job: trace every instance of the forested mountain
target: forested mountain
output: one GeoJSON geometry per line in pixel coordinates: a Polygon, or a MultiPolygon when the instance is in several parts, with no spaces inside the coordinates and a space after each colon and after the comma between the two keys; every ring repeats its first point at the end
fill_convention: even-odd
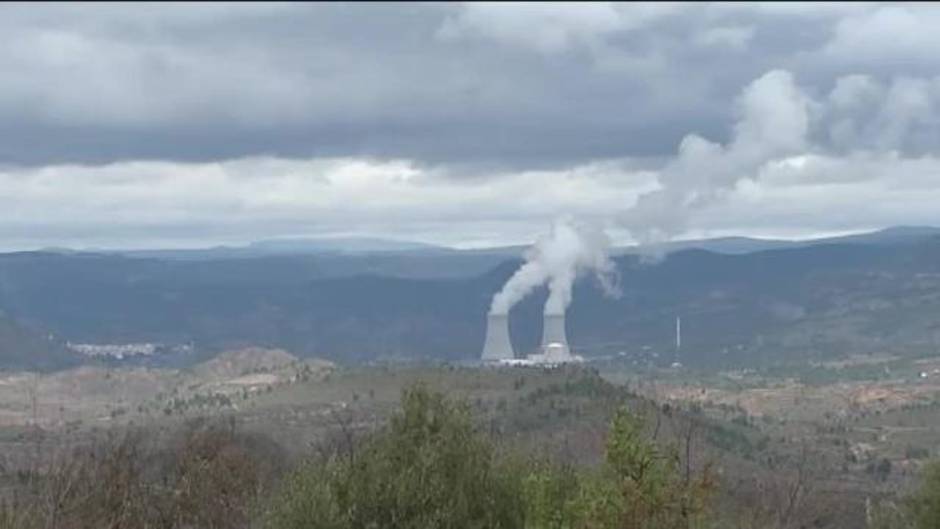
{"type": "MultiPolygon", "coordinates": [[[[65,363],[61,343],[190,343],[206,353],[237,345],[277,346],[300,354],[349,361],[389,358],[472,359],[480,353],[489,300],[519,264],[519,260],[474,252],[441,254],[395,253],[353,255],[282,255],[233,259],[179,260],[97,254],[32,252],[0,255],[0,307],[12,327],[33,338],[11,338],[5,343],[42,343],[48,346],[6,346],[1,352],[3,366],[15,366],[32,357],[39,363],[65,363]]],[[[940,343],[940,240],[930,232],[893,239],[851,240],[734,254],[692,249],[677,251],[652,264],[630,254],[616,258],[623,295],[618,299],[605,298],[589,279],[578,283],[568,318],[569,337],[575,349],[591,355],[646,351],[673,358],[675,317],[683,318],[683,348],[679,355],[683,362],[710,364],[774,362],[859,352],[888,352],[913,355],[933,352],[940,343]]],[[[512,336],[518,353],[533,350],[541,333],[540,311],[546,295],[542,290],[520,304],[511,315],[512,336]]]]}

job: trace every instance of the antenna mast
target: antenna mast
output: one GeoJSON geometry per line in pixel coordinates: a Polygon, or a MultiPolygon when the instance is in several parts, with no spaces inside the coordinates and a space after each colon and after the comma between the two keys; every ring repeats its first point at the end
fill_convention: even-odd
{"type": "Polygon", "coordinates": [[[677,353],[681,350],[681,317],[676,316],[676,341],[675,343],[677,353]]]}

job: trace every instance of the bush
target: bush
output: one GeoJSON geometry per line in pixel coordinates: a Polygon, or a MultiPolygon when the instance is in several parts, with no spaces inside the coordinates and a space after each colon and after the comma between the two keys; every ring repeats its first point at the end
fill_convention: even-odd
{"type": "Polygon", "coordinates": [[[274,477],[276,470],[271,463],[278,461],[280,454],[271,450],[270,445],[248,436],[236,434],[234,428],[217,425],[202,425],[190,430],[171,454],[169,465],[162,473],[172,486],[165,507],[180,526],[219,529],[232,529],[247,527],[253,515],[254,503],[274,477]]]}
{"type": "Polygon", "coordinates": [[[110,438],[90,447],[75,449],[49,461],[45,467],[33,469],[26,477],[22,493],[0,505],[0,527],[7,529],[35,529],[51,527],[58,529],[173,529],[194,527],[212,529],[233,529],[247,527],[254,513],[252,509],[263,488],[274,476],[271,463],[279,460],[280,454],[272,451],[258,439],[238,434],[232,425],[193,424],[168,446],[158,450],[147,442],[144,432],[134,432],[110,438]]]}
{"type": "Polygon", "coordinates": [[[927,447],[908,445],[905,449],[905,458],[910,459],[928,459],[930,456],[930,451],[927,447]]]}
{"type": "Polygon", "coordinates": [[[935,529],[940,528],[940,461],[935,461],[924,468],[921,485],[914,493],[898,502],[889,501],[876,506],[869,518],[868,529],[935,529]]]}
{"type": "Polygon", "coordinates": [[[923,481],[920,487],[910,500],[910,508],[917,529],[935,529],[940,528],[940,461],[935,461],[926,467],[923,473],[923,481]]]}

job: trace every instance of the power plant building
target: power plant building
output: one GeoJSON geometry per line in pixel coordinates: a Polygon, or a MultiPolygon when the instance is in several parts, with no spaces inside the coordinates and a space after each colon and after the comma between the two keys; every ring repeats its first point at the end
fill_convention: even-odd
{"type": "Polygon", "coordinates": [[[564,314],[545,314],[543,321],[543,335],[541,345],[541,354],[558,358],[564,358],[571,355],[567,340],[564,314]]]}
{"type": "Polygon", "coordinates": [[[515,354],[510,339],[508,318],[508,314],[488,314],[487,323],[486,335],[481,359],[485,362],[496,362],[504,360],[511,360],[515,358],[515,354]]]}
{"type": "Polygon", "coordinates": [[[505,365],[522,365],[547,366],[584,361],[580,356],[572,355],[568,344],[566,331],[564,314],[545,314],[543,322],[542,342],[537,353],[530,354],[525,358],[516,359],[509,337],[508,315],[496,314],[489,314],[487,321],[487,328],[482,357],[483,362],[505,365]]]}

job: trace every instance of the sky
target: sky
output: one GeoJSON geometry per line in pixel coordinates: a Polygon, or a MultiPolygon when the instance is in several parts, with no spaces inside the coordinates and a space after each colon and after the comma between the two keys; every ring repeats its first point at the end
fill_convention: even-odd
{"type": "Polygon", "coordinates": [[[554,219],[566,215],[602,226],[618,242],[729,235],[800,238],[902,225],[940,225],[940,31],[940,6],[914,3],[582,4],[80,4],[0,5],[0,249],[195,247],[281,237],[369,235],[468,247],[531,242],[554,219]]]}

